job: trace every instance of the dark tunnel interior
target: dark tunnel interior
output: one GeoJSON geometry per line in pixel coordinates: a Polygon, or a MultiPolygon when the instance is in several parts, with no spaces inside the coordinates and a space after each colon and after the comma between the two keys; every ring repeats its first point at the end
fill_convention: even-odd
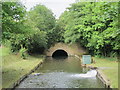
{"type": "Polygon", "coordinates": [[[53,58],[62,57],[68,57],[68,55],[66,51],[62,50],[56,50],[52,55],[53,58]]]}

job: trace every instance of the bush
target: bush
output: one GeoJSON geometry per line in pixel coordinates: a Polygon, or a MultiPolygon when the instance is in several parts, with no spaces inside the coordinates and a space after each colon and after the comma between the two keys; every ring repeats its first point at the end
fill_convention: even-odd
{"type": "Polygon", "coordinates": [[[22,47],[19,52],[21,57],[24,59],[28,58],[27,57],[27,49],[26,49],[22,47]]]}
{"type": "Polygon", "coordinates": [[[11,48],[12,52],[17,52],[21,49],[21,45],[22,46],[26,48],[27,40],[27,34],[26,36],[23,34],[13,34],[13,35],[10,40],[11,42],[11,48]]]}
{"type": "Polygon", "coordinates": [[[47,48],[47,37],[46,32],[42,31],[36,31],[32,33],[29,37],[27,45],[28,52],[37,53],[44,53],[42,52],[46,49],[44,48],[47,48]]]}

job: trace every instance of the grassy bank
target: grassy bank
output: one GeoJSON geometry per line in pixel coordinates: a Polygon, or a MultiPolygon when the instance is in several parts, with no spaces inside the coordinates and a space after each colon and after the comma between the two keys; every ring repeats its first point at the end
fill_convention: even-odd
{"type": "Polygon", "coordinates": [[[95,64],[92,64],[92,66],[98,67],[103,73],[110,81],[111,84],[113,88],[118,88],[118,62],[114,61],[116,59],[114,58],[97,58],[93,57],[94,61],[95,59],[95,64]]]}
{"type": "Polygon", "coordinates": [[[25,58],[25,60],[21,58],[19,54],[15,55],[16,54],[9,54],[9,49],[8,49],[4,47],[2,51],[3,52],[2,57],[2,82],[3,80],[2,84],[2,88],[7,88],[15,82],[21,77],[27,73],[32,69],[38,64],[43,61],[43,57],[41,56],[35,55],[37,56],[33,55],[35,56],[28,56],[26,60],[25,58]]]}

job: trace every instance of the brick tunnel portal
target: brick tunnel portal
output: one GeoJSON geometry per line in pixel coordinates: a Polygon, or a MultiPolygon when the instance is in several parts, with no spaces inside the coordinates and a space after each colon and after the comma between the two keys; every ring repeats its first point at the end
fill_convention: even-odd
{"type": "Polygon", "coordinates": [[[73,44],[57,43],[55,44],[49,48],[49,49],[45,51],[46,56],[51,56],[49,57],[53,56],[52,57],[58,56],[56,57],[61,56],[73,56],[77,55],[80,56],[86,53],[86,49],[85,51],[84,48],[83,48],[78,44],[77,43],[73,44]]]}

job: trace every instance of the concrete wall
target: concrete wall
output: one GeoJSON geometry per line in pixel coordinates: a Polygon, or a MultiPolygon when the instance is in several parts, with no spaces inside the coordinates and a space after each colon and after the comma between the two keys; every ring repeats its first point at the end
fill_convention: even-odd
{"type": "Polygon", "coordinates": [[[46,54],[46,56],[52,56],[53,53],[57,50],[61,49],[67,52],[68,54],[68,56],[76,55],[80,55],[78,56],[85,54],[86,52],[80,45],[76,44],[71,44],[71,45],[63,43],[57,43],[51,47],[45,52],[46,54]]]}

